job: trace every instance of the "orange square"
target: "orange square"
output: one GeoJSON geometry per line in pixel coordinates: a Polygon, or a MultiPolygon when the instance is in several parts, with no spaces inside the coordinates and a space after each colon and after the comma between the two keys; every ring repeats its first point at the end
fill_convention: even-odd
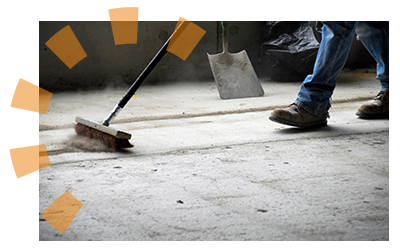
{"type": "Polygon", "coordinates": [[[45,114],[47,113],[47,110],[53,94],[27,81],[20,79],[16,88],[11,105],[11,107],[27,110],[35,112],[39,112],[45,114]]]}
{"type": "Polygon", "coordinates": [[[28,146],[15,148],[11,148],[7,151],[10,153],[11,162],[13,166],[14,170],[15,176],[18,179],[24,177],[37,171],[39,171],[39,162],[38,158],[39,154],[39,145],[31,145],[33,146],[28,146]]]}
{"type": "Polygon", "coordinates": [[[70,69],[87,56],[85,52],[72,30],[69,25],[62,29],[50,38],[46,43],[47,46],[67,65],[70,69]]]}
{"type": "Polygon", "coordinates": [[[51,165],[47,152],[46,145],[42,144],[43,145],[39,145],[27,147],[12,149],[10,149],[10,153],[13,165],[17,178],[24,176],[31,173],[48,166],[51,165]]]}
{"type": "Polygon", "coordinates": [[[111,22],[115,45],[130,44],[137,44],[137,36],[138,24],[137,22],[123,21],[114,21],[112,22],[111,22]]]}
{"type": "Polygon", "coordinates": [[[111,22],[116,21],[138,21],[138,12],[139,8],[137,7],[123,7],[125,8],[121,8],[109,9],[110,20],[111,22]]]}
{"type": "Polygon", "coordinates": [[[185,61],[190,54],[204,35],[207,32],[201,28],[193,23],[185,19],[180,18],[173,34],[167,48],[167,51],[172,53],[179,57],[185,61]]]}
{"type": "Polygon", "coordinates": [[[58,231],[62,234],[65,232],[83,205],[82,203],[73,196],[67,191],[66,191],[44,211],[40,215],[51,225],[58,231]]]}
{"type": "Polygon", "coordinates": [[[37,112],[39,111],[39,105],[38,107],[39,99],[38,90],[38,86],[35,85],[29,82],[22,79],[20,79],[16,88],[14,94],[11,105],[11,107],[27,110],[37,112]]]}

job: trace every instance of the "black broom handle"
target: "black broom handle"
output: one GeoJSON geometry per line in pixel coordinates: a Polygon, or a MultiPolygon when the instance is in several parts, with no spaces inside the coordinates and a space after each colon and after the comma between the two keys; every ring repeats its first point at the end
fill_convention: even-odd
{"type": "Polygon", "coordinates": [[[163,57],[166,54],[168,45],[172,36],[169,37],[169,38],[146,67],[131,86],[126,93],[119,102],[118,105],[119,107],[124,108],[124,107],[136,92],[140,86],[151,72],[153,70],[163,57]]]}
{"type": "Polygon", "coordinates": [[[167,48],[173,35],[179,31],[183,26],[187,26],[190,22],[182,21],[177,28],[171,35],[161,48],[138,77],[125,94],[120,100],[118,104],[114,108],[108,116],[103,122],[102,125],[108,126],[114,118],[115,118],[122,108],[126,107],[125,106],[136,92],[140,86],[151,72],[156,66],[167,52],[167,48]],[[184,23],[188,23],[184,25],[184,23]]]}

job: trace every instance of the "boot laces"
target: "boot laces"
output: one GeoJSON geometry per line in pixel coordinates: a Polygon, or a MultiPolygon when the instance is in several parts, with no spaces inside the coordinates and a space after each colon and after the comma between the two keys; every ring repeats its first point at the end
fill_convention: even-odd
{"type": "Polygon", "coordinates": [[[381,100],[383,102],[387,102],[389,98],[389,93],[385,91],[380,91],[374,99],[375,100],[381,100]]]}

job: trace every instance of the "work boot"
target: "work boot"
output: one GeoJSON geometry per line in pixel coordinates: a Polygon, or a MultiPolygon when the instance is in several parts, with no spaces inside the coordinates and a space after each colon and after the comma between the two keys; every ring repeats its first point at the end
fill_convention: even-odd
{"type": "Polygon", "coordinates": [[[388,118],[389,116],[389,92],[385,91],[382,91],[378,93],[378,94],[373,100],[361,105],[358,109],[356,115],[360,117],[360,118],[369,119],[384,118],[388,118]]]}
{"type": "Polygon", "coordinates": [[[272,121],[283,124],[293,126],[304,128],[318,127],[327,126],[327,117],[322,117],[316,116],[310,113],[293,102],[289,107],[285,108],[279,108],[274,110],[269,118],[272,121]]]}

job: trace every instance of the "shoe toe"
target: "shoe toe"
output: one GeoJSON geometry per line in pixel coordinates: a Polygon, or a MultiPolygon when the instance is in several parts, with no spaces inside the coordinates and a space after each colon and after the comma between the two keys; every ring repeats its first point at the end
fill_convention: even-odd
{"type": "Polygon", "coordinates": [[[383,113],[385,112],[384,108],[377,105],[375,105],[372,103],[365,103],[367,104],[363,104],[358,108],[358,112],[360,112],[366,114],[378,114],[383,113]]]}
{"type": "Polygon", "coordinates": [[[271,115],[278,116],[282,116],[285,112],[286,111],[280,108],[278,109],[276,109],[271,112],[271,115]]]}

